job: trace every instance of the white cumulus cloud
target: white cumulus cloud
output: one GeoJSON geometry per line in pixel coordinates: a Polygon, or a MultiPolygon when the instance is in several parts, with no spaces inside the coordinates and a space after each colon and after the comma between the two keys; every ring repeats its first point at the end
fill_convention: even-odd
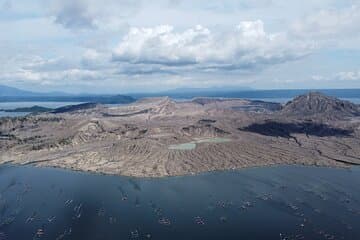
{"type": "Polygon", "coordinates": [[[113,61],[124,62],[134,64],[155,64],[175,67],[188,66],[193,66],[200,69],[245,70],[294,60],[305,56],[312,51],[314,45],[304,42],[300,42],[293,39],[289,39],[286,33],[267,33],[261,20],[254,21],[243,21],[230,31],[214,32],[207,28],[199,25],[181,32],[175,30],[173,26],[165,25],[149,28],[131,28],[130,30],[114,50],[113,55],[113,61]]]}

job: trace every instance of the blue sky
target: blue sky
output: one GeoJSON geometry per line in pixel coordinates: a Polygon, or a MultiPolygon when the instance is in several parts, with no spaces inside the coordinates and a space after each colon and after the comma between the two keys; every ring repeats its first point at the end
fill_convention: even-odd
{"type": "Polygon", "coordinates": [[[122,93],[138,91],[155,91],[187,87],[249,87],[261,89],[318,88],[360,88],[360,0],[323,0],[303,1],[269,0],[131,0],[48,0],[0,0],[0,84],[40,91],[55,91],[109,93],[122,93]]]}

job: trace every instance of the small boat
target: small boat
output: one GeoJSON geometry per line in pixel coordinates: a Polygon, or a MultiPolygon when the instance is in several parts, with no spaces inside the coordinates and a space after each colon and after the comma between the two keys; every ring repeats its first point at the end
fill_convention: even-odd
{"type": "Polygon", "coordinates": [[[248,208],[244,205],[243,205],[238,208],[241,210],[246,210],[248,208]]]}
{"type": "Polygon", "coordinates": [[[82,215],[81,211],[80,213],[79,213],[75,215],[75,219],[80,219],[82,215]]]}
{"type": "Polygon", "coordinates": [[[72,228],[68,228],[70,229],[65,230],[64,234],[67,235],[71,235],[72,231],[72,228]]]}
{"type": "Polygon", "coordinates": [[[6,240],[7,239],[7,235],[5,233],[1,232],[0,233],[0,240],[6,240]]]}
{"type": "Polygon", "coordinates": [[[321,210],[317,208],[316,209],[315,207],[314,212],[319,213],[321,213],[321,210]]]}
{"type": "Polygon", "coordinates": [[[73,200],[71,199],[65,201],[65,205],[68,206],[72,204],[73,200]]]}
{"type": "Polygon", "coordinates": [[[153,211],[159,216],[163,215],[162,214],[162,209],[158,208],[157,208],[153,211]]]}
{"type": "Polygon", "coordinates": [[[334,240],[335,238],[335,236],[330,234],[324,234],[325,239],[330,240],[334,240]]]}
{"type": "Polygon", "coordinates": [[[205,221],[200,217],[198,216],[194,218],[195,223],[199,225],[205,225],[205,221]]]}
{"type": "Polygon", "coordinates": [[[9,216],[11,217],[7,217],[1,224],[0,222],[0,227],[11,225],[15,220],[15,217],[13,216],[9,216]]]}
{"type": "Polygon", "coordinates": [[[72,229],[70,228],[66,230],[65,229],[64,233],[60,234],[56,239],[56,240],[60,240],[64,239],[67,235],[71,235],[72,229]]]}
{"type": "Polygon", "coordinates": [[[98,211],[98,216],[105,216],[105,209],[104,208],[100,208],[98,211]]]}
{"type": "Polygon", "coordinates": [[[74,207],[74,211],[77,212],[79,212],[80,211],[82,207],[82,203],[80,203],[80,204],[74,207]]]}
{"type": "Polygon", "coordinates": [[[53,223],[51,222],[55,221],[56,217],[54,216],[52,216],[47,219],[49,223],[53,223]]]}
{"type": "Polygon", "coordinates": [[[162,217],[164,218],[160,218],[158,222],[162,225],[166,225],[167,226],[171,225],[171,221],[169,219],[162,217]]]}
{"type": "Polygon", "coordinates": [[[247,201],[243,203],[245,204],[244,205],[247,207],[252,207],[253,205],[251,202],[247,201]]]}
{"type": "Polygon", "coordinates": [[[43,229],[38,229],[35,235],[36,237],[40,238],[45,234],[43,229]]]}
{"type": "Polygon", "coordinates": [[[133,230],[135,231],[131,231],[131,239],[135,239],[139,238],[139,234],[138,230],[133,230]]]}
{"type": "Polygon", "coordinates": [[[37,214],[35,211],[31,216],[27,218],[26,223],[30,223],[34,221],[37,215],[37,214]]]}
{"type": "Polygon", "coordinates": [[[82,214],[82,203],[80,203],[80,204],[74,207],[75,214],[74,219],[80,219],[82,214]]]}
{"type": "Polygon", "coordinates": [[[296,206],[292,204],[288,204],[288,205],[292,210],[297,211],[299,208],[296,206]]]}
{"type": "Polygon", "coordinates": [[[109,217],[109,223],[111,224],[115,224],[117,221],[116,217],[109,217]]]}

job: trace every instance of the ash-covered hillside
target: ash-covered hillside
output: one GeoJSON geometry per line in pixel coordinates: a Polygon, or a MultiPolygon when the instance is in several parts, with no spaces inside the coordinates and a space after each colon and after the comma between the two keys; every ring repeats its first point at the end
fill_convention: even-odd
{"type": "Polygon", "coordinates": [[[300,118],[326,119],[343,119],[349,117],[355,117],[360,116],[360,109],[359,105],[333,97],[327,96],[317,92],[310,92],[310,93],[296,97],[291,101],[287,103],[281,111],[281,115],[300,118]]]}

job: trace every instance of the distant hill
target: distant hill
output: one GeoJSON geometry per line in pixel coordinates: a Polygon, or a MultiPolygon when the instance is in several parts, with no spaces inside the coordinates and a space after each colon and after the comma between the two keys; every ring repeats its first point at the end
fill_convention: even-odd
{"type": "Polygon", "coordinates": [[[31,107],[24,107],[12,109],[0,109],[0,111],[9,112],[13,112],[36,113],[46,113],[46,112],[58,114],[56,113],[67,113],[76,111],[81,110],[91,109],[96,107],[101,106],[101,104],[95,103],[83,103],[81,104],[73,105],[69,105],[53,109],[54,108],[48,108],[36,105],[35,105],[31,107]]]}
{"type": "Polygon", "coordinates": [[[60,92],[53,92],[43,93],[27,91],[18,89],[13,87],[9,87],[4,85],[0,85],[0,102],[26,102],[24,101],[33,102],[90,102],[106,104],[111,104],[130,103],[135,101],[134,97],[122,95],[105,95],[83,94],[79,95],[60,92]]]}
{"type": "Polygon", "coordinates": [[[0,97],[29,97],[48,96],[68,96],[73,95],[68,93],[62,92],[36,92],[19,89],[14,87],[10,87],[5,85],[0,85],[0,97]]]}
{"type": "Polygon", "coordinates": [[[13,87],[9,87],[4,85],[0,85],[0,95],[1,97],[10,96],[38,96],[42,94],[38,93],[37,93],[29,91],[21,90],[13,87]]]}
{"type": "Polygon", "coordinates": [[[54,113],[63,113],[74,112],[74,111],[90,109],[95,108],[100,105],[96,103],[85,103],[81,104],[75,105],[70,105],[58,108],[55,109],[50,112],[54,113]]]}
{"type": "Polygon", "coordinates": [[[51,108],[42,107],[42,106],[35,105],[31,107],[24,107],[12,109],[0,109],[0,111],[9,112],[22,112],[37,113],[48,112],[52,110],[51,108]]]}

